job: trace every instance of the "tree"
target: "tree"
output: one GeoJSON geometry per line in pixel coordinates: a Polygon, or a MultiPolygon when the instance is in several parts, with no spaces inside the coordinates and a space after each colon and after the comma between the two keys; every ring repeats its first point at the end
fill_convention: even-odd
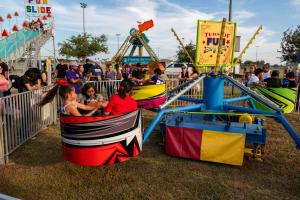
{"type": "MultiPolygon", "coordinates": [[[[186,62],[188,63],[192,62],[190,60],[181,46],[178,46],[178,49],[176,53],[177,58],[177,62],[186,62]]],[[[196,51],[196,45],[195,45],[191,42],[185,46],[186,49],[189,54],[193,60],[194,63],[196,51]]]]}
{"type": "Polygon", "coordinates": [[[107,39],[105,35],[101,35],[100,37],[93,37],[89,34],[83,34],[85,35],[81,35],[73,36],[65,41],[61,43],[59,43],[60,48],[59,50],[60,54],[67,57],[67,58],[74,57],[79,59],[83,59],[87,57],[92,56],[98,53],[106,53],[108,52],[108,48],[106,43],[107,39]]]}
{"type": "Polygon", "coordinates": [[[262,65],[266,64],[264,60],[260,60],[256,61],[246,60],[243,64],[247,66],[254,65],[254,64],[258,66],[264,66],[262,65]]]}
{"type": "Polygon", "coordinates": [[[300,52],[300,26],[299,24],[295,30],[289,29],[288,29],[283,33],[283,37],[281,42],[281,46],[282,52],[281,50],[282,55],[281,59],[283,60],[281,61],[286,61],[290,63],[296,63],[297,61],[297,54],[299,54],[300,52]]]}

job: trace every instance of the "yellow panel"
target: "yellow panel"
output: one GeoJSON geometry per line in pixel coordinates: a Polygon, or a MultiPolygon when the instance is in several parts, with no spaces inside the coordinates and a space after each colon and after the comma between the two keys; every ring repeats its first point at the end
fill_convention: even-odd
{"type": "MultiPolygon", "coordinates": [[[[196,66],[215,66],[217,61],[217,57],[219,44],[220,34],[221,36],[222,21],[202,20],[198,20],[198,24],[196,54],[196,66]]],[[[226,22],[224,30],[224,36],[221,43],[220,56],[219,65],[225,66],[232,65],[233,58],[234,54],[235,41],[236,23],[230,22],[226,22]]]]}
{"type": "Polygon", "coordinates": [[[214,131],[204,130],[203,133],[201,145],[200,160],[209,161],[228,164],[237,165],[241,166],[243,163],[244,154],[245,140],[245,134],[231,133],[220,132],[214,131]]]}
{"type": "Polygon", "coordinates": [[[158,84],[154,85],[138,86],[134,87],[132,98],[133,96],[133,99],[138,100],[148,99],[162,94],[166,91],[166,85],[164,84],[158,84]]]}

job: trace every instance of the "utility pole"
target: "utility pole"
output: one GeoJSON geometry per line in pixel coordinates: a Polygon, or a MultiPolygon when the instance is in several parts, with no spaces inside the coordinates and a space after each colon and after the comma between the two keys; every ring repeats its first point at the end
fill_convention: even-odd
{"type": "Polygon", "coordinates": [[[83,10],[83,30],[84,36],[86,34],[85,29],[85,14],[84,10],[87,6],[87,4],[85,3],[80,3],[81,7],[83,10]]]}
{"type": "Polygon", "coordinates": [[[232,19],[232,0],[229,0],[229,12],[228,21],[230,22],[232,19]]]}

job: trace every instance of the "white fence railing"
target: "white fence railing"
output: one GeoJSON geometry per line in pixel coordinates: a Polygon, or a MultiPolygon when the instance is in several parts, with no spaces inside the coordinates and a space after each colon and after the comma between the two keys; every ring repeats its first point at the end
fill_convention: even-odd
{"type": "MultiPolygon", "coordinates": [[[[21,145],[34,136],[40,131],[48,127],[49,125],[57,123],[58,119],[57,115],[58,107],[62,106],[62,101],[55,97],[54,101],[41,107],[36,104],[41,98],[43,94],[49,87],[42,88],[44,89],[13,95],[6,97],[0,98],[0,164],[8,163],[8,156],[21,145]]],[[[97,93],[103,95],[104,99],[108,100],[112,94],[116,93],[119,85],[121,81],[117,80],[112,81],[89,82],[94,85],[97,93]]],[[[203,88],[203,84],[200,83],[184,94],[185,97],[202,98],[203,88]]],[[[241,95],[241,93],[238,89],[234,89],[232,85],[225,84],[224,93],[224,97],[228,98],[241,95]]],[[[168,79],[166,82],[168,92],[180,84],[179,79],[168,79]]],[[[168,107],[175,107],[192,104],[188,102],[180,100],[176,100],[168,107]]],[[[300,107],[298,103],[295,111],[299,113],[300,107]]]]}
{"type": "Polygon", "coordinates": [[[13,95],[6,97],[0,98],[0,164],[8,162],[8,155],[15,150],[29,139],[33,137],[39,132],[43,129],[47,128],[48,126],[57,122],[57,101],[56,99],[52,102],[42,107],[37,105],[47,87],[42,89],[13,95]]]}

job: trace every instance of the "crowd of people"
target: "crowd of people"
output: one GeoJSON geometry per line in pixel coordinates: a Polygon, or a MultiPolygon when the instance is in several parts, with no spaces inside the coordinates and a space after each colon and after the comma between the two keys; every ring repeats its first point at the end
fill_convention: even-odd
{"type": "Polygon", "coordinates": [[[62,111],[64,114],[77,116],[106,115],[119,115],[128,112],[133,111],[137,109],[137,103],[131,96],[134,85],[153,84],[160,84],[164,83],[164,79],[162,76],[162,69],[158,67],[155,68],[153,74],[147,77],[148,68],[138,63],[135,66],[130,64],[115,64],[114,67],[111,63],[107,63],[104,71],[98,63],[93,64],[90,59],[86,59],[84,64],[79,64],[75,61],[65,62],[65,60],[60,60],[60,63],[56,67],[57,83],[46,95],[40,103],[41,106],[51,101],[57,93],[57,91],[64,101],[62,111]],[[102,80],[122,80],[116,92],[114,83],[106,86],[108,101],[105,101],[102,95],[96,93],[96,89],[91,81],[99,81],[102,80]]]}
{"type": "MultiPolygon", "coordinates": [[[[109,114],[119,114],[123,112],[137,108],[136,103],[130,96],[133,85],[157,84],[161,84],[165,82],[164,70],[159,66],[143,66],[139,63],[135,65],[127,64],[115,64],[107,63],[104,70],[99,63],[94,63],[90,60],[86,59],[84,64],[79,64],[75,61],[66,62],[62,59],[56,67],[56,82],[58,83],[54,90],[59,90],[59,93],[64,100],[64,113],[77,116],[82,115],[109,114]],[[121,84],[118,89],[115,84],[108,84],[106,88],[107,96],[109,101],[105,101],[102,95],[96,94],[96,90],[94,86],[91,82],[102,80],[122,80],[121,84]],[[121,105],[129,105],[125,107],[121,105]]],[[[30,68],[20,77],[13,75],[8,76],[8,65],[0,59],[0,97],[6,96],[10,94],[10,87],[17,87],[19,93],[35,90],[47,85],[47,76],[46,72],[42,72],[36,68],[30,68]]],[[[274,88],[296,88],[300,80],[300,68],[295,71],[287,70],[283,78],[278,70],[270,70],[270,66],[266,65],[262,68],[258,68],[254,65],[252,65],[249,72],[245,72],[245,84],[249,86],[256,84],[274,88]]],[[[195,66],[190,73],[187,66],[183,64],[181,71],[178,75],[179,85],[200,76],[195,66]]],[[[49,97],[41,103],[47,102],[50,98],[49,97]]],[[[200,90],[200,88],[194,88],[193,90],[200,90]]]]}
{"type": "Polygon", "coordinates": [[[284,75],[281,76],[279,70],[271,70],[269,66],[265,65],[261,68],[256,68],[256,66],[252,65],[249,72],[245,72],[245,85],[250,86],[254,84],[261,85],[268,87],[277,88],[296,88],[298,84],[300,81],[300,69],[298,66],[298,69],[293,71],[294,70],[286,70],[284,75]],[[284,78],[279,78],[282,77],[284,78]]]}

